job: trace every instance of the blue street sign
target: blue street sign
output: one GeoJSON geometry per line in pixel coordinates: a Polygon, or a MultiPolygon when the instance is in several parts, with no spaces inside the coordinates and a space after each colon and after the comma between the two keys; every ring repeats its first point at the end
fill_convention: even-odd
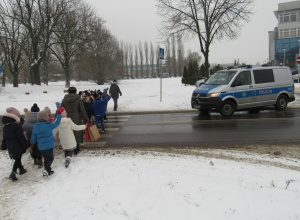
{"type": "Polygon", "coordinates": [[[161,48],[159,50],[159,58],[163,60],[164,58],[164,50],[165,49],[161,48]]]}
{"type": "Polygon", "coordinates": [[[0,66],[0,75],[2,71],[2,69],[1,64],[0,66]]]}

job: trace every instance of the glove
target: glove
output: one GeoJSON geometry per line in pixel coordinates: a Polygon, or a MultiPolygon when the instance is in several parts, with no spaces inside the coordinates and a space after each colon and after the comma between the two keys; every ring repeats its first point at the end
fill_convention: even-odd
{"type": "Polygon", "coordinates": [[[57,114],[61,114],[64,110],[65,111],[64,107],[58,107],[57,110],[57,114]]]}
{"type": "Polygon", "coordinates": [[[32,145],[26,149],[29,151],[33,148],[33,146],[35,145],[32,145]]]}
{"type": "Polygon", "coordinates": [[[122,93],[120,93],[120,96],[122,96],[122,93]]]}

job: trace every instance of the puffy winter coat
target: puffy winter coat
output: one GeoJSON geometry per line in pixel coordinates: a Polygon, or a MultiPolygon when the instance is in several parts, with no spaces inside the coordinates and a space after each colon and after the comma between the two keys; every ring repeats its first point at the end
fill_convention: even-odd
{"type": "MultiPolygon", "coordinates": [[[[64,107],[67,113],[67,115],[73,122],[74,123],[78,125],[82,125],[82,119],[86,120],[84,121],[86,122],[90,122],[90,120],[87,115],[82,101],[79,95],[72,93],[65,95],[64,99],[62,101],[61,106],[64,107]]],[[[75,136],[77,144],[78,143],[83,143],[83,131],[74,131],[75,136]]]]}
{"type": "Polygon", "coordinates": [[[29,116],[25,119],[24,124],[22,125],[25,135],[28,141],[29,140],[30,142],[31,138],[32,132],[34,124],[37,123],[37,116],[38,112],[31,112],[29,116]]]}
{"type": "Polygon", "coordinates": [[[74,124],[72,120],[70,119],[71,118],[63,117],[60,124],[57,128],[53,130],[53,136],[54,136],[59,132],[60,143],[62,147],[64,150],[68,150],[75,149],[77,144],[73,131],[73,130],[77,131],[82,130],[84,130],[86,126],[84,125],[78,125],[74,124]]]}
{"type": "Polygon", "coordinates": [[[3,138],[2,142],[1,149],[4,150],[8,149],[9,154],[11,158],[15,159],[20,157],[25,153],[27,148],[31,145],[27,140],[24,135],[23,129],[21,124],[19,124],[19,120],[17,116],[9,113],[4,113],[2,119],[2,123],[5,125],[3,129],[3,138]]]}
{"type": "Polygon", "coordinates": [[[112,98],[118,98],[120,93],[121,96],[122,94],[122,93],[118,85],[114,82],[113,82],[110,87],[109,92],[111,94],[112,98]]]}
{"type": "Polygon", "coordinates": [[[37,143],[38,145],[38,149],[41,150],[46,150],[54,148],[54,143],[53,130],[57,127],[58,127],[61,121],[61,115],[59,114],[58,113],[56,119],[53,123],[47,122],[38,122],[34,124],[34,127],[32,131],[31,142],[31,144],[33,144],[37,143]]]}
{"type": "Polygon", "coordinates": [[[93,108],[94,116],[104,116],[106,114],[105,109],[105,104],[112,98],[108,95],[104,100],[95,100],[93,104],[93,108]]]}

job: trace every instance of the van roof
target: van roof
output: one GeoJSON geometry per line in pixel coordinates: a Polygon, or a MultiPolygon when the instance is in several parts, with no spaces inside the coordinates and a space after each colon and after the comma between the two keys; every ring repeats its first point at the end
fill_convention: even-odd
{"type": "Polygon", "coordinates": [[[248,69],[252,70],[261,69],[287,69],[290,67],[282,66],[264,66],[258,65],[260,66],[256,65],[258,66],[246,65],[242,65],[244,66],[229,66],[228,65],[227,70],[235,70],[237,71],[243,69],[248,69]]]}

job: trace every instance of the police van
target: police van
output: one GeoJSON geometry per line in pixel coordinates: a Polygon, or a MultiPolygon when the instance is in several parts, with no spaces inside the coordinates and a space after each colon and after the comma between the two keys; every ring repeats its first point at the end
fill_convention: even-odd
{"type": "Polygon", "coordinates": [[[206,82],[195,89],[192,94],[191,103],[192,108],[197,109],[202,112],[214,111],[219,113],[224,116],[231,116],[235,111],[242,110],[259,111],[259,107],[274,105],[277,110],[282,111],[287,107],[288,102],[291,102],[295,100],[294,93],[294,84],[291,72],[288,67],[277,66],[259,67],[254,67],[250,65],[246,66],[236,67],[229,67],[225,70],[221,70],[213,74],[206,82]]]}

